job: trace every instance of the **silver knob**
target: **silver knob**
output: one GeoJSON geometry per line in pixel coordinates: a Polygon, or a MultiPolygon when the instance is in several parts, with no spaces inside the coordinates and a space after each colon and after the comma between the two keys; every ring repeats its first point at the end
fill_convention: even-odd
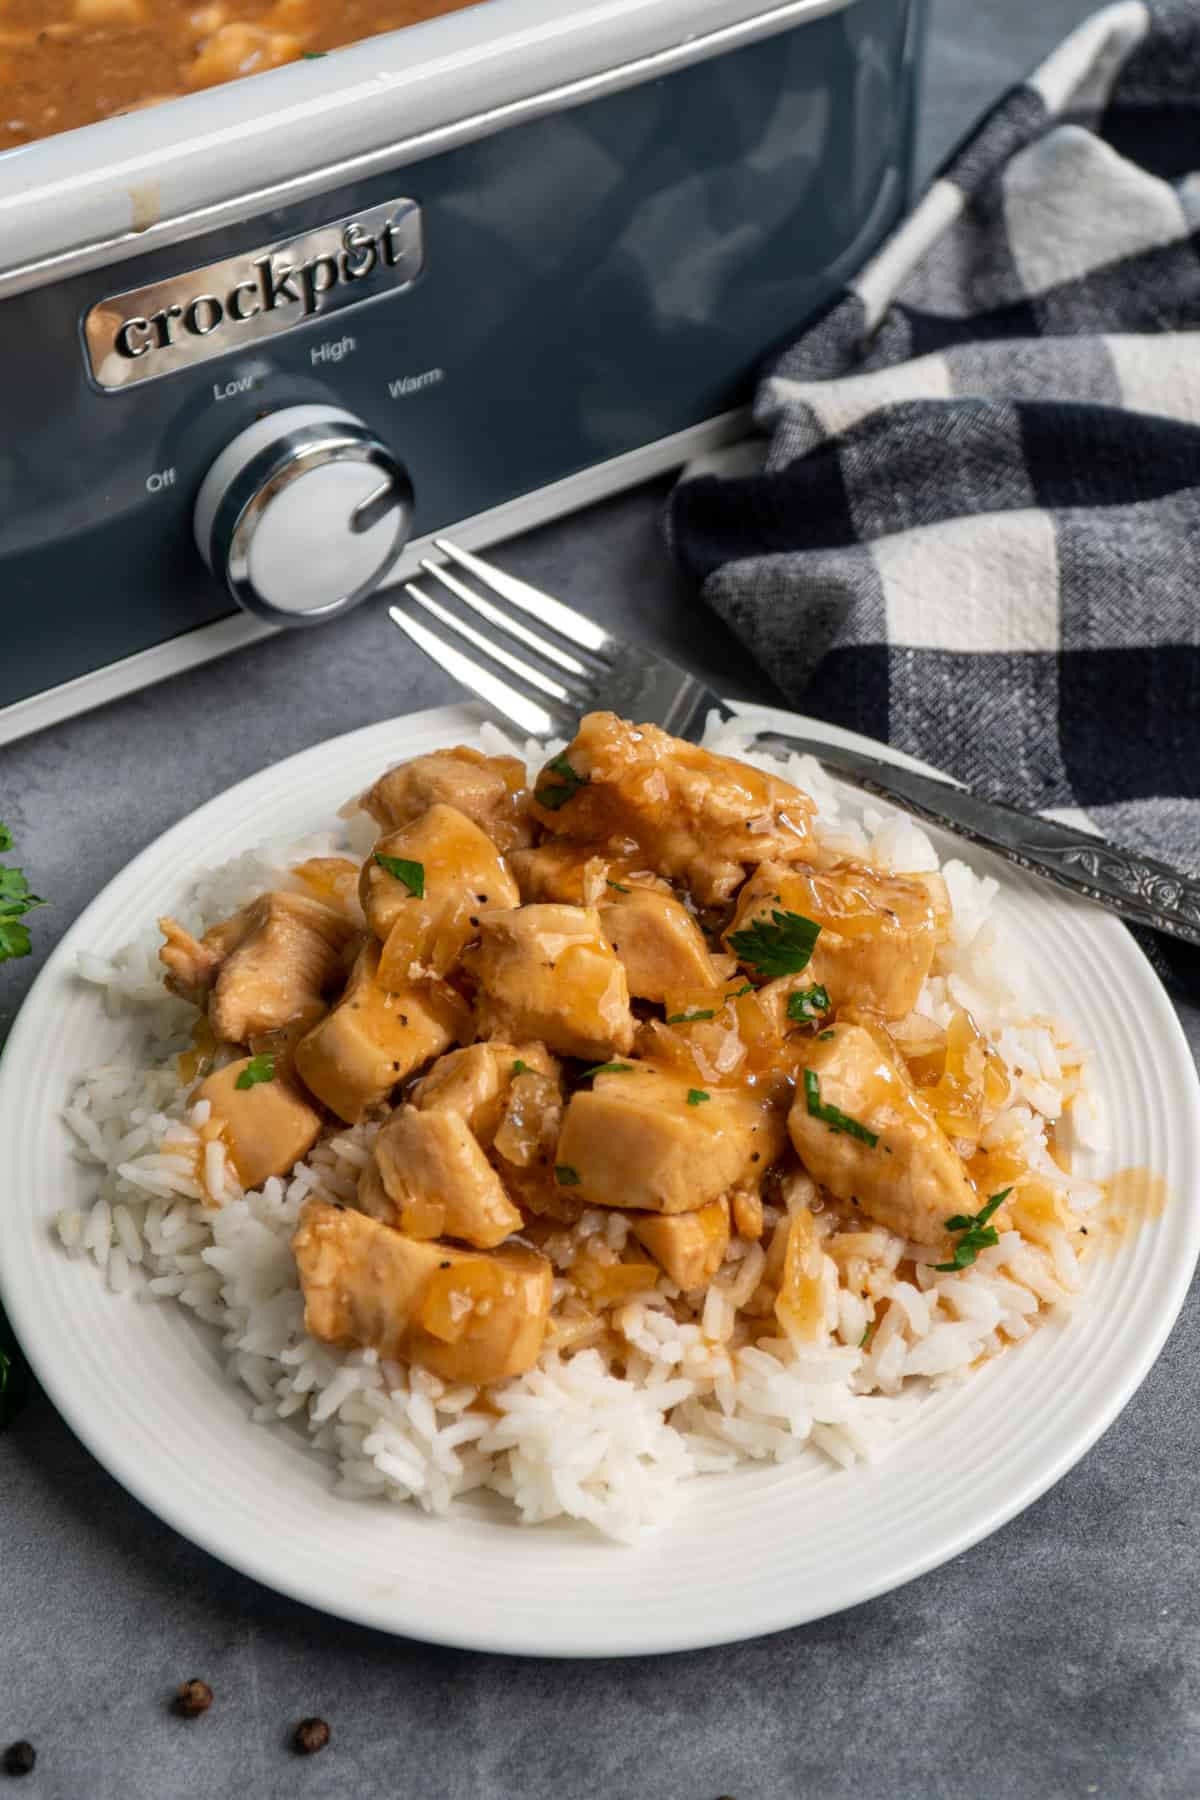
{"type": "Polygon", "coordinates": [[[298,405],[264,416],[235,437],[214,462],[200,488],[194,511],[194,531],[202,557],[242,608],[281,627],[325,623],[349,611],[378,587],[408,541],[414,498],[407,472],[388,447],[352,414],[324,405],[298,405]]]}

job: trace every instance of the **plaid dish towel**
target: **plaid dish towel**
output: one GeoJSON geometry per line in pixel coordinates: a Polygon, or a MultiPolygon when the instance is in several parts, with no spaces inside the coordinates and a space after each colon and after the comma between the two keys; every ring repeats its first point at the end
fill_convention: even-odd
{"type": "Polygon", "coordinates": [[[673,494],[668,525],[677,556],[786,695],[799,708],[886,740],[989,792],[1096,829],[1118,841],[1200,872],[1200,336],[1200,82],[1200,5],[1124,3],[1097,13],[996,107],[838,304],[774,363],[757,394],[756,419],[771,437],[750,473],[742,446],[723,474],[691,469],[673,494]]]}

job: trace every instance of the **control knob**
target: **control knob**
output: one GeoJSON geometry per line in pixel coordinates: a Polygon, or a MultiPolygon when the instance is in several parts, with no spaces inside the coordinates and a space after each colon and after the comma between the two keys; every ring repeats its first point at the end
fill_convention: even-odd
{"type": "Polygon", "coordinates": [[[310,403],[269,413],[240,432],[218,456],[201,485],[194,511],[195,536],[203,558],[242,608],[278,626],[293,627],[324,623],[344,614],[375,590],[393,565],[408,539],[413,509],[413,489],[403,465],[368,426],[348,412],[310,403]]]}

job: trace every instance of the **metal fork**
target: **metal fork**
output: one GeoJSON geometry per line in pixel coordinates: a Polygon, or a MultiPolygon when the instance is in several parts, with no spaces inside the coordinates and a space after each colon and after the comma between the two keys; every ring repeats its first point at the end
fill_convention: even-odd
{"type": "MultiPolygon", "coordinates": [[[[421,560],[423,573],[499,634],[490,636],[412,581],[404,585],[412,601],[443,628],[442,633],[393,605],[390,619],[430,658],[509,722],[536,738],[572,737],[582,713],[599,707],[696,742],[713,712],[726,721],[736,716],[724,700],[689,671],[652,651],[623,642],[575,610],[441,536],[432,541],[447,563],[421,560]],[[472,645],[481,661],[457,645],[472,645]],[[534,657],[523,656],[508,645],[519,645],[534,657]]],[[[754,732],[753,742],[762,749],[810,754],[837,776],[933,824],[991,850],[1020,867],[1130,920],[1200,946],[1200,884],[1166,863],[1132,854],[1100,837],[993,800],[868,753],[770,728],[754,732]]],[[[752,727],[752,713],[739,721],[752,727]]]]}

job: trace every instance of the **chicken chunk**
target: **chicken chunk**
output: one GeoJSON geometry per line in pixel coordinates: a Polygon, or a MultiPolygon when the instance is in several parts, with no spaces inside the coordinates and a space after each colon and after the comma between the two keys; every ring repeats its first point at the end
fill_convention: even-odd
{"type": "Polygon", "coordinates": [[[885,1050],[879,1037],[860,1024],[838,1024],[803,1046],[806,1069],[788,1118],[789,1135],[801,1161],[814,1179],[841,1201],[855,1201],[868,1217],[918,1244],[941,1245],[946,1239],[946,1221],[954,1215],[975,1213],[980,1203],[958,1154],[940,1129],[926,1101],[912,1085],[897,1056],[885,1050]],[[867,1141],[810,1109],[832,1107],[862,1127],[876,1141],[867,1141]]]}
{"type": "Polygon", "coordinates": [[[786,1136],[778,1103],[763,1098],[751,1087],[698,1089],[683,1076],[635,1063],[628,1072],[597,1075],[590,1090],[576,1091],[567,1107],[556,1155],[558,1181],[586,1203],[668,1214],[698,1211],[755,1172],[764,1173],[778,1155],[786,1136]]]}
{"type": "Polygon", "coordinates": [[[945,930],[950,907],[940,875],[887,875],[856,863],[844,862],[819,871],[765,863],[740,892],[735,916],[725,935],[725,943],[760,919],[769,923],[775,910],[797,913],[822,927],[805,974],[809,982],[824,985],[835,1006],[854,1002],[896,1019],[912,1011],[945,930]]]}
{"type": "Polygon", "coordinates": [[[655,1259],[674,1283],[687,1293],[708,1286],[720,1268],[730,1243],[730,1209],[728,1200],[723,1197],[694,1212],[633,1219],[633,1234],[655,1259]]]}
{"type": "Polygon", "coordinates": [[[397,1207],[399,1228],[417,1237],[450,1236],[486,1250],[494,1247],[520,1228],[523,1217],[506,1194],[501,1181],[461,1115],[449,1110],[418,1111],[414,1106],[403,1106],[395,1112],[375,1140],[374,1153],[384,1188],[397,1207]]]}
{"type": "Polygon", "coordinates": [[[366,923],[359,897],[360,868],[358,863],[345,856],[312,857],[292,867],[292,876],[303,884],[304,890],[316,898],[344,913],[355,930],[361,932],[366,923]]]}
{"type": "Polygon", "coordinates": [[[465,944],[476,934],[481,914],[519,905],[519,890],[494,844],[478,826],[453,807],[438,803],[414,822],[381,838],[362,869],[360,890],[362,905],[371,928],[384,943],[378,979],[386,989],[404,989],[418,970],[444,976],[453,968],[465,944]]]}
{"type": "Polygon", "coordinates": [[[414,1105],[423,1110],[447,1110],[457,1113],[485,1148],[490,1146],[504,1117],[510,1089],[517,1078],[526,1071],[557,1080],[559,1070],[556,1060],[538,1043],[511,1044],[495,1039],[447,1052],[430,1068],[410,1097],[414,1105]]]}
{"type": "Polygon", "coordinates": [[[528,795],[524,766],[517,758],[485,755],[473,749],[461,746],[414,759],[389,770],[348,809],[366,811],[388,833],[412,822],[437,803],[454,806],[483,830],[501,852],[531,844],[535,833],[528,815],[528,795]]]}
{"type": "Polygon", "coordinates": [[[194,1100],[210,1102],[210,1118],[220,1123],[220,1135],[243,1189],[256,1189],[271,1176],[287,1174],[311,1149],[321,1131],[321,1116],[295,1086],[281,1075],[240,1089],[237,1085],[253,1059],[243,1058],[230,1063],[205,1079],[196,1091],[194,1100]]]}
{"type": "Polygon", "coordinates": [[[295,1067],[306,1086],[341,1119],[357,1124],[371,1108],[386,1100],[394,1087],[468,1031],[469,1014],[455,991],[440,983],[413,985],[405,992],[386,992],[378,983],[379,945],[370,942],[362,947],[342,999],[295,1047],[295,1067]]]}
{"type": "Polygon", "coordinates": [[[463,965],[479,984],[476,1006],[479,1035],[536,1038],[558,1053],[595,1061],[630,1049],[635,1031],[624,967],[603,936],[595,909],[549,904],[536,904],[481,916],[479,942],[464,953],[463,965]]]}
{"type": "Polygon", "coordinates": [[[670,891],[668,885],[635,859],[599,853],[594,845],[561,838],[549,840],[533,848],[513,851],[508,860],[523,902],[553,902],[594,905],[608,893],[633,884],[670,891]]]}
{"type": "Polygon", "coordinates": [[[554,1282],[550,1263],[533,1251],[518,1246],[486,1253],[408,1237],[363,1213],[320,1200],[308,1201],[292,1242],[304,1295],[306,1328],[321,1342],[375,1348],[383,1358],[414,1363],[451,1382],[492,1383],[526,1372],[536,1362],[544,1340],[554,1282]]]}
{"type": "Polygon", "coordinates": [[[811,860],[816,853],[810,823],[814,808],[808,796],[780,779],[672,737],[652,725],[635,726],[609,713],[592,713],[583,719],[577,736],[562,758],[544,768],[535,788],[532,814],[554,834],[570,836],[626,857],[638,856],[661,875],[683,880],[704,905],[727,901],[743,880],[746,868],[771,860],[787,863],[811,860]]]}
{"type": "Polygon", "coordinates": [[[252,1035],[280,1029],[301,1018],[312,1022],[325,1011],[325,996],[341,975],[343,953],[355,934],[349,920],[339,910],[299,894],[273,892],[264,894],[196,940],[169,917],[159,922],[166,940],[160,952],[170,987],[201,1004],[207,993],[211,1024],[218,1038],[235,1043],[247,1042],[252,1035]]]}
{"type": "Polygon", "coordinates": [[[631,996],[661,1003],[670,989],[718,989],[721,980],[699,927],[680,901],[667,892],[629,884],[626,892],[612,890],[597,906],[603,932],[624,966],[631,996]]]}

